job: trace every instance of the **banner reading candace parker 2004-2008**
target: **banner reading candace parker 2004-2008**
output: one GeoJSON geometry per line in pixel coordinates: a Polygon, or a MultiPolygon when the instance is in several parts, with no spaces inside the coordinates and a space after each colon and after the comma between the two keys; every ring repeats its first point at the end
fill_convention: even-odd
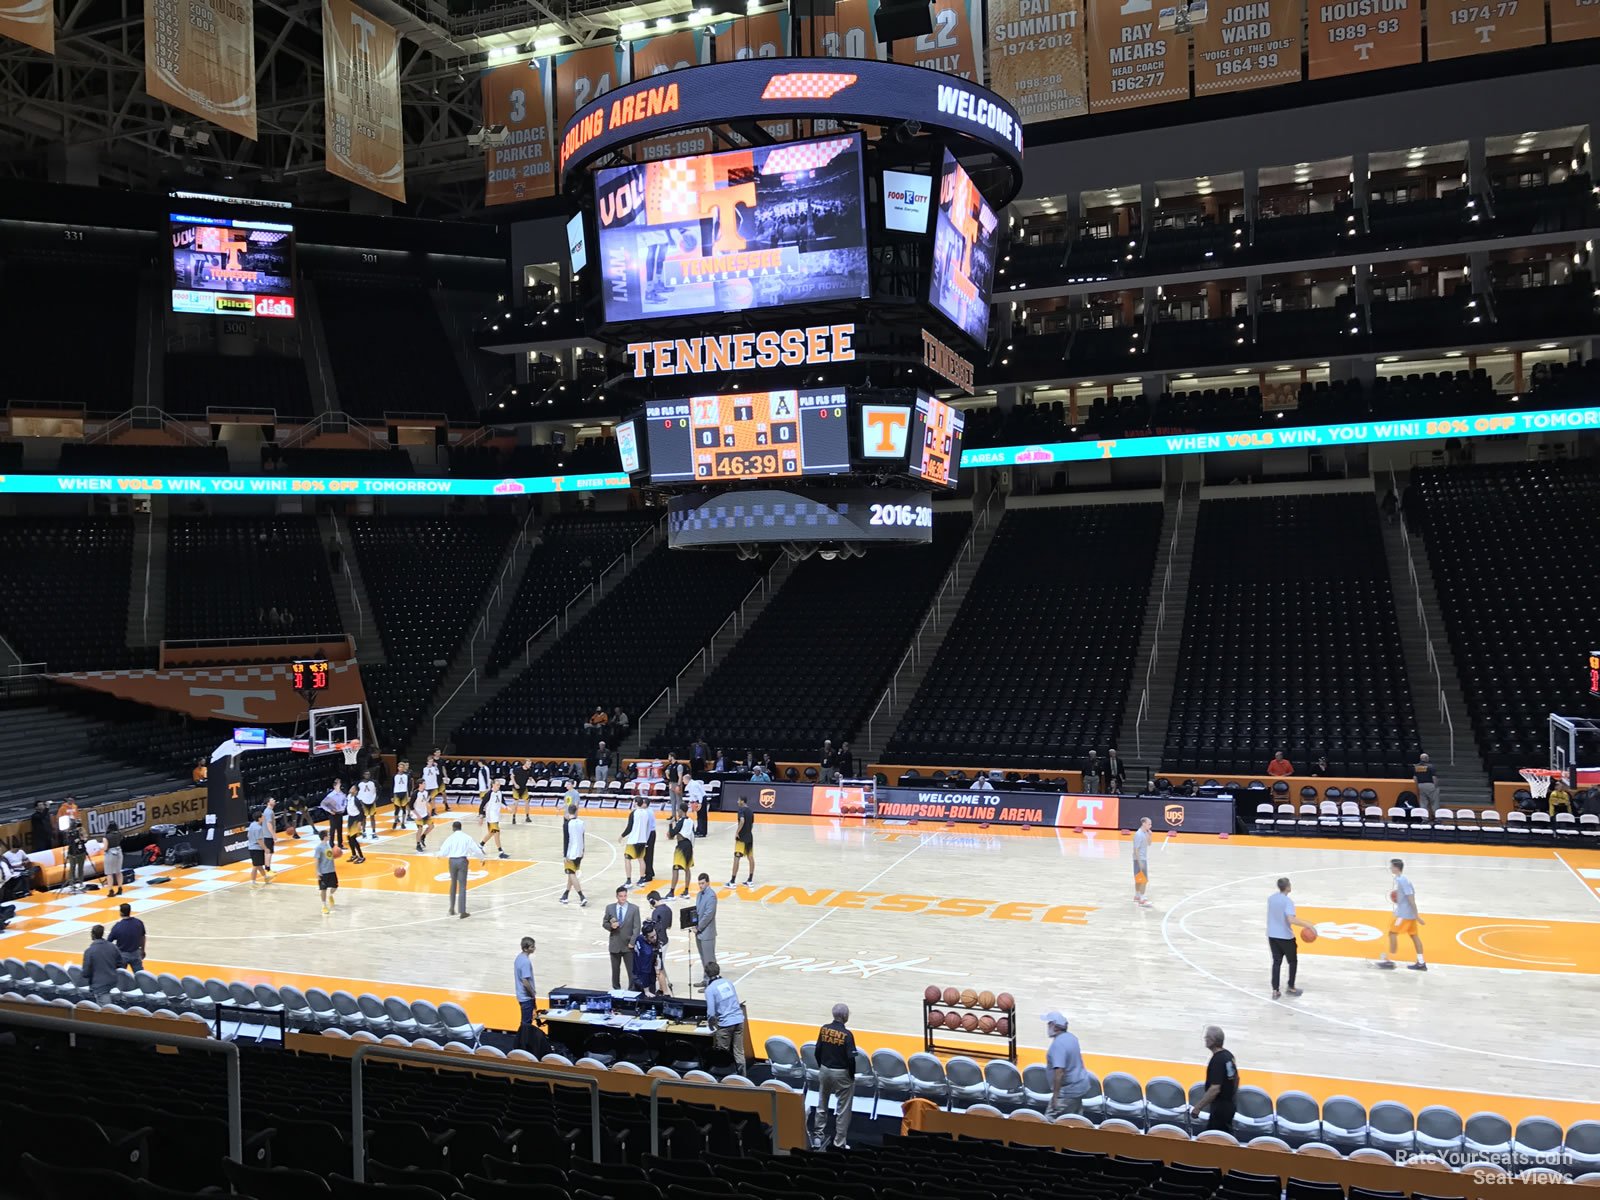
{"type": "Polygon", "coordinates": [[[405,166],[399,78],[399,38],[394,28],[346,0],[322,0],[325,88],[325,153],[328,172],[398,201],[405,201],[405,166]]]}
{"type": "Polygon", "coordinates": [[[990,0],[988,40],[989,86],[1012,102],[1025,124],[1081,115],[1087,112],[1087,88],[1084,49],[1084,22],[1082,0],[990,0]]]}
{"type": "Polygon", "coordinates": [[[253,140],[257,137],[256,72],[252,0],[145,0],[145,90],[151,97],[211,121],[224,128],[253,140]]]}
{"type": "Polygon", "coordinates": [[[510,64],[485,72],[481,81],[484,125],[504,125],[508,135],[503,145],[485,148],[485,206],[493,206],[553,195],[555,191],[553,152],[546,99],[546,65],[541,59],[510,64]]]}

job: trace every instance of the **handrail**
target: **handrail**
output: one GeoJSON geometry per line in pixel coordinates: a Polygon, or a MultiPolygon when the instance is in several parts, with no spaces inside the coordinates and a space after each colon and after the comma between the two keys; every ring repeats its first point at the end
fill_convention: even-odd
{"type": "Polygon", "coordinates": [[[151,569],[150,560],[153,553],[154,514],[153,510],[147,514],[147,535],[146,558],[144,573],[144,589],[141,620],[141,645],[149,645],[148,631],[150,598],[150,579],[151,569]]]}
{"type": "Polygon", "coordinates": [[[1160,601],[1157,607],[1150,654],[1145,673],[1140,702],[1135,721],[1135,739],[1136,753],[1142,758],[1142,722],[1152,714],[1150,696],[1155,669],[1159,661],[1160,639],[1166,623],[1169,596],[1176,551],[1186,507],[1186,497],[1183,482],[1180,478],[1177,504],[1174,512],[1173,529],[1168,544],[1165,569],[1162,577],[1160,601]]]}
{"type": "Polygon", "coordinates": [[[299,644],[317,642],[339,642],[347,640],[350,636],[347,632],[298,635],[266,635],[186,639],[163,639],[160,643],[161,649],[174,649],[203,648],[211,646],[291,644],[299,644]]]}
{"type": "MultiPolygon", "coordinates": [[[[770,1096],[772,1104],[772,1149],[774,1154],[781,1153],[779,1133],[779,1093],[774,1089],[732,1086],[724,1084],[656,1077],[652,1082],[649,1095],[651,1147],[651,1154],[656,1157],[660,1154],[659,1091],[663,1087],[735,1092],[742,1096],[757,1095],[764,1091],[770,1096]]],[[[744,1031],[742,1026],[737,1036],[743,1036],[744,1031]]]]}
{"type": "Polygon", "coordinates": [[[491,1063],[473,1056],[442,1054],[382,1045],[362,1044],[357,1047],[351,1057],[352,1177],[358,1183],[365,1183],[366,1160],[363,1065],[369,1059],[417,1063],[435,1067],[469,1067],[478,1071],[487,1067],[493,1071],[528,1078],[552,1081],[562,1085],[586,1088],[590,1092],[591,1132],[591,1159],[597,1163],[601,1161],[600,1085],[592,1078],[516,1062],[496,1059],[491,1063]]]}
{"type": "Polygon", "coordinates": [[[437,725],[438,716],[445,710],[468,681],[473,681],[474,694],[478,692],[477,677],[478,673],[477,668],[473,668],[468,673],[446,698],[433,715],[430,722],[434,744],[438,744],[437,725]]]}
{"type": "Polygon", "coordinates": [[[223,1055],[225,1061],[229,1158],[243,1165],[243,1128],[239,1048],[234,1042],[176,1033],[154,1028],[135,1028],[43,1014],[26,1013],[9,1010],[3,1014],[3,1023],[101,1039],[170,1046],[178,1049],[223,1055]]]}
{"type": "Polygon", "coordinates": [[[551,616],[536,631],[525,640],[525,667],[531,664],[531,645],[542,636],[545,630],[559,621],[559,616],[551,616]]]}
{"type": "MultiPolygon", "coordinates": [[[[1403,513],[1399,513],[1397,523],[1403,552],[1405,556],[1408,576],[1413,593],[1414,608],[1424,641],[1426,661],[1434,676],[1440,715],[1449,733],[1450,765],[1456,764],[1454,724],[1444,686],[1444,681],[1423,600],[1408,528],[1403,513]]],[[[1399,494],[1398,480],[1392,465],[1388,470],[1391,490],[1398,500],[1399,494]]]]}

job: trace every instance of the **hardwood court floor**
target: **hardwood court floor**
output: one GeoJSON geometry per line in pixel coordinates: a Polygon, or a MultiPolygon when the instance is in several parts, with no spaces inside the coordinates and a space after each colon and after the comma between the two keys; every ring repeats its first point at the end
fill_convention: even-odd
{"type": "MultiPolygon", "coordinates": [[[[1600,1029],[1589,1019],[1600,978],[1600,851],[1254,838],[1156,838],[1148,910],[1134,906],[1127,835],[894,825],[758,816],[756,887],[728,890],[732,825],[720,816],[696,851],[720,891],[719,957],[764,1036],[778,1031],[806,1041],[837,1000],[848,1002],[862,1048],[921,1049],[921,992],[927,983],[1014,993],[1023,1062],[1042,1059],[1043,1011],[1066,1012],[1094,1070],[1199,1079],[1204,1025],[1221,1024],[1249,1082],[1276,1090],[1435,1102],[1576,1121],[1600,1101],[1600,1029]],[[1278,875],[1290,875],[1300,912],[1323,936],[1301,952],[1302,998],[1270,1000],[1264,905],[1278,875]],[[1372,968],[1388,923],[1389,857],[1402,855],[1418,894],[1430,972],[1372,968]]],[[[509,970],[521,935],[535,936],[538,986],[607,986],[610,972],[600,914],[623,875],[617,813],[591,810],[584,876],[590,907],[560,906],[559,820],[552,814],[502,829],[512,859],[474,868],[469,921],[447,916],[444,863],[414,856],[411,833],[380,837],[364,867],[342,863],[340,902],[332,916],[320,913],[307,843],[280,838],[277,882],[252,891],[246,866],[178,872],[168,885],[139,884],[127,895],[150,926],[150,970],[458,1000],[477,1018],[505,1028],[515,1024],[509,970]]],[[[114,919],[115,903],[92,894],[26,903],[0,942],[0,956],[77,961],[92,921],[114,919]]],[[[671,940],[670,978],[680,992],[692,976],[687,934],[671,940]]]]}

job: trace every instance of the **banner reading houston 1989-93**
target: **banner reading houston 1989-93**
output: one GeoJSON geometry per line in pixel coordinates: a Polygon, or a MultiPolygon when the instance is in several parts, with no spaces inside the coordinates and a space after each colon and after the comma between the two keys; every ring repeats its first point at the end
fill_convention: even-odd
{"type": "Polygon", "coordinates": [[[487,72],[482,77],[483,124],[505,126],[508,138],[501,146],[485,148],[486,187],[485,205],[492,206],[553,195],[556,187],[546,99],[546,62],[540,59],[506,65],[487,72]]]}
{"type": "Polygon", "coordinates": [[[1088,111],[1082,0],[989,0],[989,87],[1012,102],[1025,124],[1081,115],[1088,111]]]}
{"type": "Polygon", "coordinates": [[[145,89],[149,96],[201,117],[254,141],[257,135],[256,74],[252,5],[246,0],[145,0],[145,89]]]}
{"type": "Polygon", "coordinates": [[[405,201],[405,164],[399,80],[399,38],[394,28],[346,0],[323,0],[326,166],[330,173],[398,201],[405,201]]]}
{"type": "Polygon", "coordinates": [[[48,54],[53,54],[55,25],[54,0],[0,0],[0,37],[10,38],[48,54]]]}

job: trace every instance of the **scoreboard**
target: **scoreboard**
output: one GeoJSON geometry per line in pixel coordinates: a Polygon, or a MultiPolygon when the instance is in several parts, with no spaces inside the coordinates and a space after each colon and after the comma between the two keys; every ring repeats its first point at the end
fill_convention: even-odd
{"type": "Polygon", "coordinates": [[[1600,698],[1600,649],[1588,651],[1587,660],[1587,677],[1590,696],[1600,698]]]}
{"type": "Polygon", "coordinates": [[[965,416],[963,412],[926,393],[919,393],[916,404],[915,421],[912,429],[910,471],[913,476],[940,487],[950,487],[956,484],[961,453],[965,416]]]}
{"type": "Polygon", "coordinates": [[[328,687],[331,670],[331,664],[325,659],[314,660],[302,659],[289,663],[294,690],[306,694],[324,690],[328,687]]]}
{"type": "Polygon", "coordinates": [[[841,474],[851,470],[846,396],[842,390],[755,391],[646,404],[645,412],[651,483],[715,482],[797,478],[810,475],[841,474]]]}

